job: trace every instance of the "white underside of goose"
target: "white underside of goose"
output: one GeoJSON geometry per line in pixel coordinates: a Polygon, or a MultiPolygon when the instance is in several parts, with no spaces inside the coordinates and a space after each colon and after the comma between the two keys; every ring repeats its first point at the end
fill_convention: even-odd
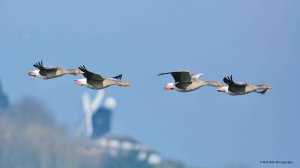
{"type": "Polygon", "coordinates": [[[176,83],[167,83],[164,87],[165,90],[173,90],[173,89],[180,92],[187,92],[187,91],[176,87],[175,84],[176,83]]]}
{"type": "Polygon", "coordinates": [[[167,83],[164,87],[165,90],[173,90],[173,89],[180,92],[189,92],[200,88],[201,87],[203,86],[196,87],[192,86],[194,85],[192,84],[185,89],[182,89],[175,86],[177,85],[175,85],[176,83],[167,83]]]}
{"type": "Polygon", "coordinates": [[[217,91],[219,92],[223,92],[233,96],[236,96],[237,94],[232,92],[228,90],[228,86],[223,86],[225,87],[218,88],[217,91]]]}

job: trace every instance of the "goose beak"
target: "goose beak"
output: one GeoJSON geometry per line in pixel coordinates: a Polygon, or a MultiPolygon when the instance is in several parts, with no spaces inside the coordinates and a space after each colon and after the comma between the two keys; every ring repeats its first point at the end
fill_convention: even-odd
{"type": "Polygon", "coordinates": [[[223,87],[224,85],[225,84],[219,83],[219,87],[223,87]]]}
{"type": "Polygon", "coordinates": [[[269,84],[267,88],[269,89],[272,89],[272,86],[270,85],[269,84]]]}
{"type": "Polygon", "coordinates": [[[37,75],[33,72],[28,72],[27,74],[30,76],[36,77],[37,75]]]}
{"type": "Polygon", "coordinates": [[[126,82],[127,87],[128,86],[132,86],[133,85],[129,82],[126,82]]]}
{"type": "Polygon", "coordinates": [[[225,90],[221,88],[217,89],[218,92],[225,92],[225,90]]]}
{"type": "Polygon", "coordinates": [[[169,86],[164,86],[164,90],[173,90],[173,88],[169,86]]]}
{"type": "Polygon", "coordinates": [[[80,81],[76,80],[74,80],[74,84],[78,85],[83,86],[83,85],[80,81]]]}
{"type": "Polygon", "coordinates": [[[129,82],[125,82],[124,81],[123,86],[128,87],[126,86],[131,86],[133,85],[129,82]]]}

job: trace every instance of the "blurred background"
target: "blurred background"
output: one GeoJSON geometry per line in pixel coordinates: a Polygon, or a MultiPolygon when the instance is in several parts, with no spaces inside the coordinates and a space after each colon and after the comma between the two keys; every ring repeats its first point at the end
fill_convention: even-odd
{"type": "Polygon", "coordinates": [[[96,0],[79,1],[75,0],[53,1],[27,0],[0,0],[0,82],[0,167],[21,168],[50,168],[54,167],[91,168],[97,167],[106,168],[154,168],[222,168],[299,167],[300,135],[300,87],[299,59],[300,49],[300,1],[294,0],[248,0],[244,1],[234,0],[114,0],[110,1],[96,0]],[[223,77],[232,74],[235,81],[257,84],[267,83],[274,87],[264,95],[254,93],[242,96],[231,96],[217,92],[215,87],[204,87],[189,94],[163,90],[164,84],[173,81],[171,76],[156,76],[162,72],[169,72],[175,70],[188,70],[194,73],[204,73],[203,79],[222,81],[223,77]],[[41,60],[47,66],[60,66],[66,68],[76,68],[82,64],[91,71],[109,77],[123,73],[123,80],[132,82],[133,87],[112,87],[100,92],[73,84],[74,80],[84,77],[68,75],[56,79],[44,80],[30,77],[26,73],[35,69],[32,65],[41,60]],[[96,105],[90,112],[92,116],[88,118],[85,106],[90,106],[95,101],[96,105]],[[290,161],[289,164],[260,163],[263,161],[290,161]],[[89,98],[90,103],[82,103],[89,98]]]}

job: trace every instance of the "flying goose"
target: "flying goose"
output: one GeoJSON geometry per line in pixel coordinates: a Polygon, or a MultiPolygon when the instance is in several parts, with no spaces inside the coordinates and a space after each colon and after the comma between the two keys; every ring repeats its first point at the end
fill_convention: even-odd
{"type": "Polygon", "coordinates": [[[272,89],[272,86],[265,84],[255,85],[251,85],[247,83],[238,83],[234,82],[231,74],[230,78],[229,76],[223,78],[223,81],[229,86],[226,86],[222,87],[216,90],[219,92],[223,92],[233,96],[238,95],[242,95],[247,94],[253,92],[259,93],[263,95],[264,94],[265,94],[268,89],[272,89]]]}
{"type": "Polygon", "coordinates": [[[37,77],[46,80],[46,79],[50,79],[62,76],[66,74],[73,74],[71,75],[83,74],[83,72],[77,69],[64,69],[60,67],[45,67],[44,68],[42,60],[33,65],[34,67],[38,69],[38,70],[31,71],[27,73],[30,76],[37,77]]]}
{"type": "Polygon", "coordinates": [[[199,78],[205,74],[191,74],[187,71],[176,71],[174,72],[170,72],[157,74],[160,76],[160,75],[171,74],[173,77],[175,81],[176,82],[171,83],[167,83],[164,87],[165,90],[171,90],[175,89],[176,91],[183,92],[189,92],[197,89],[203,86],[212,86],[219,87],[224,85],[217,81],[205,81],[199,78]]]}
{"type": "Polygon", "coordinates": [[[128,82],[121,81],[122,75],[121,73],[120,75],[113,77],[109,78],[105,78],[99,74],[96,74],[87,70],[84,65],[82,66],[80,66],[79,69],[80,70],[84,72],[83,75],[86,78],[75,80],[75,84],[82,86],[85,86],[89,88],[97,90],[105,88],[113,85],[124,86],[130,86],[132,85],[128,82]]]}

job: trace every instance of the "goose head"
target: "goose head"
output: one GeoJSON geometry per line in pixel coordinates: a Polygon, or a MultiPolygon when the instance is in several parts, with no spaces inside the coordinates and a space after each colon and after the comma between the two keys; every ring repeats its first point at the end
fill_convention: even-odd
{"type": "Polygon", "coordinates": [[[175,85],[174,83],[167,83],[164,87],[165,90],[173,90],[175,85]]]}
{"type": "Polygon", "coordinates": [[[74,80],[74,84],[81,85],[79,86],[83,86],[87,85],[87,80],[85,77],[84,79],[80,79],[74,80]]]}
{"type": "Polygon", "coordinates": [[[223,92],[228,93],[229,92],[228,87],[229,86],[224,86],[222,87],[217,89],[218,92],[223,92]]]}
{"type": "Polygon", "coordinates": [[[34,77],[38,77],[39,75],[39,70],[33,70],[35,71],[31,71],[27,73],[28,75],[34,77]]]}
{"type": "Polygon", "coordinates": [[[128,87],[126,86],[131,86],[131,83],[129,82],[121,82],[121,86],[128,87]]]}

